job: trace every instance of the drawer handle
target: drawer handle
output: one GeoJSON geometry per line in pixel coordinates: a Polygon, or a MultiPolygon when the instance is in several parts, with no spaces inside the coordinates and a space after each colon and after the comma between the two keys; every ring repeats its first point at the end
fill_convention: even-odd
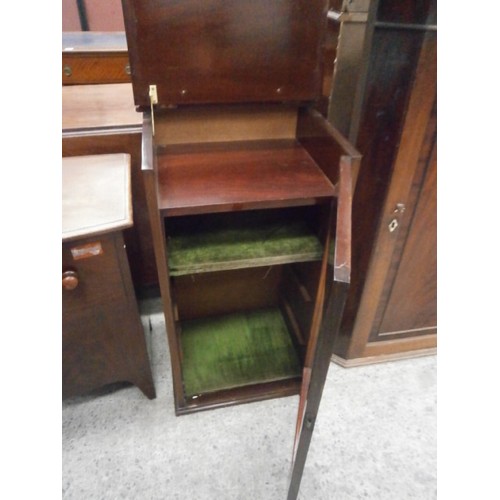
{"type": "Polygon", "coordinates": [[[72,290],[76,288],[78,286],[79,282],[78,276],[76,272],[77,271],[69,270],[62,273],[62,285],[65,290],[72,290]]]}
{"type": "Polygon", "coordinates": [[[72,76],[72,70],[70,66],[66,65],[65,65],[63,69],[65,76],[70,77],[72,76]]]}

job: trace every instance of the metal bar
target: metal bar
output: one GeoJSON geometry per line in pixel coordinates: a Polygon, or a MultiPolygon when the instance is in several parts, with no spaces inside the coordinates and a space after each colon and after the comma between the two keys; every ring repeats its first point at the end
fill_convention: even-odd
{"type": "Polygon", "coordinates": [[[82,31],[90,31],[89,28],[88,19],[86,11],[85,0],[76,0],[78,11],[80,23],[82,31]]]}
{"type": "Polygon", "coordinates": [[[344,12],[333,10],[335,9],[330,9],[327,14],[327,19],[335,21],[340,22],[341,17],[343,13],[344,12]]]}
{"type": "Polygon", "coordinates": [[[437,325],[435,326],[428,327],[409,329],[406,330],[392,331],[380,333],[378,335],[379,337],[382,336],[396,335],[408,333],[420,332],[431,330],[436,330],[437,332],[437,325]]]}
{"type": "Polygon", "coordinates": [[[384,22],[375,22],[375,28],[390,29],[402,29],[406,30],[427,31],[437,31],[437,25],[409,24],[402,23],[384,22]]]}
{"type": "Polygon", "coordinates": [[[328,19],[338,23],[344,23],[348,22],[355,23],[366,23],[368,14],[364,12],[357,12],[337,11],[330,9],[327,14],[328,19]]]}

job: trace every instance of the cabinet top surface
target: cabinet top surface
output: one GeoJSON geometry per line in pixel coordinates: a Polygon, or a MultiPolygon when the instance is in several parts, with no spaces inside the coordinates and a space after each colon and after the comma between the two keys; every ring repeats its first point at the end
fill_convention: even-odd
{"type": "Polygon", "coordinates": [[[133,224],[132,213],[130,173],[130,156],[126,154],[107,154],[62,158],[62,242],[114,231],[129,227],[133,224]]]}
{"type": "Polygon", "coordinates": [[[140,127],[142,123],[142,115],[136,111],[134,106],[132,86],[130,83],[119,83],[117,84],[73,85],[62,86],[62,127],[63,133],[80,130],[99,129],[123,127],[140,127]]]}
{"type": "Polygon", "coordinates": [[[326,30],[328,1],[324,0],[233,0],[227,3],[216,0],[182,0],[163,0],[147,2],[140,0],[124,0],[123,4],[127,41],[136,106],[150,107],[149,89],[151,84],[157,86],[158,106],[190,104],[258,102],[311,101],[320,97],[322,80],[321,49],[326,30]]]}

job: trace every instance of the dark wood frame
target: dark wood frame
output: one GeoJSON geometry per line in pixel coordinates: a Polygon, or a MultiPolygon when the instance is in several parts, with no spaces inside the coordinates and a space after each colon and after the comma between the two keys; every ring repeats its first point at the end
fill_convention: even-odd
{"type": "MultiPolygon", "coordinates": [[[[413,186],[418,178],[422,176],[421,153],[427,158],[426,150],[430,147],[434,152],[430,155],[435,158],[435,144],[426,144],[427,135],[434,136],[436,128],[432,116],[436,100],[436,52],[435,41],[429,40],[423,46],[419,64],[424,71],[418,72],[414,85],[405,120],[401,142],[388,195],[384,203],[384,208],[374,252],[390,256],[390,258],[374,261],[367,276],[365,285],[367,292],[363,294],[353,335],[356,339],[350,348],[350,357],[359,357],[359,355],[372,355],[394,341],[377,341],[374,345],[370,343],[371,332],[380,321],[378,308],[373,307],[388,293],[385,289],[386,281],[395,270],[390,268],[394,253],[402,250],[401,245],[408,233],[410,213],[399,214],[401,228],[396,234],[388,232],[386,228],[394,217],[394,208],[398,202],[409,200],[413,186]],[[372,296],[368,302],[368,295],[372,296]]],[[[435,347],[436,332],[406,341],[407,348],[415,348],[419,345],[423,347],[435,347]]]]}

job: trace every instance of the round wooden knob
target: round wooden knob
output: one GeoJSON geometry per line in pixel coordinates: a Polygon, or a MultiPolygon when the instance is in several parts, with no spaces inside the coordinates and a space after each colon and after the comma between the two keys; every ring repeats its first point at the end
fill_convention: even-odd
{"type": "Polygon", "coordinates": [[[71,290],[75,289],[78,285],[79,282],[77,273],[74,271],[71,270],[63,272],[62,279],[62,285],[65,290],[71,290]]]}

